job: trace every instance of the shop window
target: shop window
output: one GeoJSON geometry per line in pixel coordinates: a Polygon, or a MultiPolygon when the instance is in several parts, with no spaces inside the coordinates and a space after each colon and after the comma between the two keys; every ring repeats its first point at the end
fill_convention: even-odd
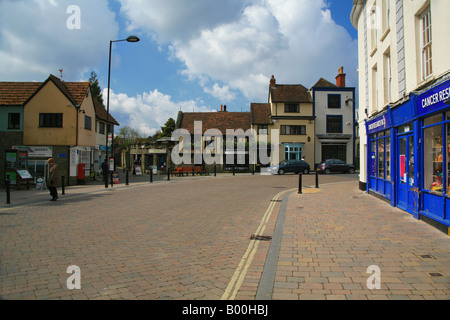
{"type": "MultiPolygon", "coordinates": [[[[443,177],[444,173],[443,160],[443,144],[442,125],[440,124],[424,128],[424,188],[435,192],[442,193],[443,191],[443,177]]],[[[425,120],[424,123],[427,126],[441,121],[442,117],[440,115],[425,120]]]]}
{"type": "MultiPolygon", "coordinates": [[[[377,149],[376,147],[377,143],[374,139],[371,143],[371,171],[370,173],[372,177],[376,177],[376,153],[377,149]]],[[[374,138],[377,136],[375,135],[372,137],[374,138]]]]}
{"type": "Polygon", "coordinates": [[[302,155],[302,145],[300,144],[286,144],[285,147],[285,160],[300,160],[302,155]]]}
{"type": "Polygon", "coordinates": [[[413,136],[409,136],[408,141],[409,145],[408,154],[409,163],[408,161],[408,177],[409,185],[412,186],[414,185],[414,140],[413,136]]]}
{"type": "Polygon", "coordinates": [[[322,161],[324,161],[330,159],[337,159],[341,160],[345,162],[347,161],[347,144],[328,144],[324,143],[322,146],[322,161]]]}
{"type": "Polygon", "coordinates": [[[384,140],[382,139],[381,138],[378,142],[378,177],[384,179],[385,175],[385,170],[384,161],[385,151],[384,140]]]}
{"type": "MultiPolygon", "coordinates": [[[[447,166],[446,178],[448,179],[446,179],[448,187],[447,190],[447,194],[450,194],[450,179],[449,181],[450,176],[449,171],[450,173],[450,123],[448,123],[447,126],[447,140],[444,151],[445,149],[446,151],[447,157],[446,159],[447,163],[446,168],[447,166]]],[[[447,121],[449,121],[450,119],[450,112],[447,112],[446,117],[447,121]]]]}
{"type": "Polygon", "coordinates": [[[387,137],[385,140],[385,163],[386,172],[385,179],[389,181],[391,180],[391,141],[390,137],[387,137]]]}

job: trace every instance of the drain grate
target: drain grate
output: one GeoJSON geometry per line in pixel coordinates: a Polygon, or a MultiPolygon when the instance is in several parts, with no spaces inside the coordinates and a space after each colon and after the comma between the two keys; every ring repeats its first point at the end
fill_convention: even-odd
{"type": "Polygon", "coordinates": [[[429,273],[427,274],[431,277],[442,277],[444,276],[440,273],[429,273]]]}
{"type": "Polygon", "coordinates": [[[431,255],[420,255],[418,256],[422,259],[436,259],[431,255]]]}
{"type": "Polygon", "coordinates": [[[261,241],[271,241],[272,239],[272,237],[270,236],[256,235],[252,235],[250,238],[250,240],[261,241]]]}

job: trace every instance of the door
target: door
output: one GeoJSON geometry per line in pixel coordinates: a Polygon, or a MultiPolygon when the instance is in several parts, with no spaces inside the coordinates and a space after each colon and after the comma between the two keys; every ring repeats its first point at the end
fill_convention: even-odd
{"type": "Polygon", "coordinates": [[[398,155],[397,170],[398,174],[397,181],[398,191],[397,202],[397,206],[402,209],[411,213],[413,213],[414,203],[414,134],[408,134],[398,137],[398,155]]]}

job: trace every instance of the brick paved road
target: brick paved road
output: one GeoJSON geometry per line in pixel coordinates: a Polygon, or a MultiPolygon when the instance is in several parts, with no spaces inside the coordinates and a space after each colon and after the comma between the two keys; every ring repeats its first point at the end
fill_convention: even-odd
{"type": "MultiPolygon", "coordinates": [[[[212,177],[196,179],[178,178],[166,183],[102,190],[72,198],[67,197],[56,203],[45,201],[28,206],[0,210],[0,296],[5,299],[147,299],[215,300],[230,297],[227,293],[234,279],[241,279],[235,299],[255,299],[271,242],[259,242],[257,248],[253,247],[251,259],[244,260],[252,242],[248,239],[264,224],[265,234],[273,235],[282,203],[270,201],[280,192],[298,187],[297,175],[281,176],[212,177]],[[66,281],[70,275],[66,271],[72,264],[81,268],[81,290],[67,290],[66,281]],[[268,208],[273,205],[273,215],[267,215],[268,208]]],[[[358,292],[346,292],[338,290],[356,290],[354,278],[344,270],[333,270],[326,264],[340,252],[341,265],[352,253],[367,260],[366,251],[382,256],[382,250],[398,248],[410,238],[436,249],[420,251],[434,256],[436,261],[448,262],[448,247],[440,249],[450,241],[424,223],[411,220],[407,215],[389,225],[385,224],[386,215],[376,215],[377,221],[361,228],[363,219],[353,211],[345,212],[344,207],[361,203],[392,211],[389,206],[354,189],[347,195],[348,201],[339,201],[329,196],[319,199],[308,189],[300,201],[295,194],[290,196],[273,293],[273,299],[294,299],[302,296],[312,298],[340,298],[347,293],[358,298],[358,292]],[[378,236],[378,247],[370,247],[364,236],[373,235],[369,225],[375,225],[378,231],[386,231],[385,236],[378,236]],[[411,224],[419,226],[420,234],[399,233],[397,227],[408,228],[411,224]],[[327,209],[332,215],[309,215],[297,212],[301,206],[306,212],[318,213],[327,209]],[[342,278],[342,273],[353,281],[338,288],[337,279],[342,278]],[[351,247],[340,247],[337,243],[349,239],[351,247]],[[300,270],[300,267],[319,268],[313,271],[300,270]],[[349,223],[349,233],[342,232],[349,223]],[[313,272],[330,272],[325,275],[313,272]],[[331,284],[324,284],[325,277],[331,284]],[[336,238],[325,238],[331,234],[336,238]]],[[[416,254],[414,247],[407,247],[403,251],[387,250],[383,267],[389,268],[389,262],[399,254],[411,263],[421,263],[410,256],[416,254]]],[[[321,178],[322,182],[352,181],[350,188],[357,185],[356,176],[333,175],[321,178]]],[[[441,290],[448,298],[448,288],[429,287],[429,283],[420,281],[420,290],[429,291],[441,290]]],[[[448,286],[448,269],[437,269],[444,273],[440,283],[448,286]]],[[[304,186],[313,185],[314,175],[305,176],[304,186]]],[[[418,278],[418,274],[404,274],[412,286],[411,279],[418,278]]],[[[391,287],[382,289],[394,290],[396,283],[394,279],[391,287]]],[[[426,260],[420,267],[428,268],[426,260]]],[[[361,276],[361,270],[351,270],[361,276]]],[[[346,194],[343,187],[339,196],[346,194]]]]}
{"type": "Polygon", "coordinates": [[[6,299],[48,299],[55,298],[88,299],[104,298],[115,299],[220,299],[249,243],[249,238],[256,229],[272,197],[283,188],[296,186],[296,176],[276,177],[249,176],[232,178],[206,178],[198,180],[179,178],[169,183],[147,185],[125,189],[113,189],[72,199],[61,197],[62,201],[54,203],[44,201],[34,205],[1,211],[0,219],[1,259],[0,280],[1,285],[0,296],[6,299]],[[66,271],[71,264],[81,267],[81,290],[67,291],[66,281],[69,276],[66,271]]]}

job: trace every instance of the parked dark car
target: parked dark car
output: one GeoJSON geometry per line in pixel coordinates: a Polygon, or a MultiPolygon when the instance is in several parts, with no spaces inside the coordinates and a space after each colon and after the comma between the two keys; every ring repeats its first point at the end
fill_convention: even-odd
{"type": "Polygon", "coordinates": [[[349,164],[344,161],[336,159],[330,159],[323,162],[318,165],[317,170],[319,173],[330,174],[331,172],[335,172],[348,173],[353,174],[355,171],[355,166],[351,164],[349,164]]]}
{"type": "Polygon", "coordinates": [[[297,174],[299,173],[308,174],[310,171],[310,165],[306,162],[302,160],[290,160],[286,161],[282,161],[278,166],[274,166],[270,167],[270,173],[273,174],[278,174],[283,175],[283,174],[292,172],[297,174]]]}

